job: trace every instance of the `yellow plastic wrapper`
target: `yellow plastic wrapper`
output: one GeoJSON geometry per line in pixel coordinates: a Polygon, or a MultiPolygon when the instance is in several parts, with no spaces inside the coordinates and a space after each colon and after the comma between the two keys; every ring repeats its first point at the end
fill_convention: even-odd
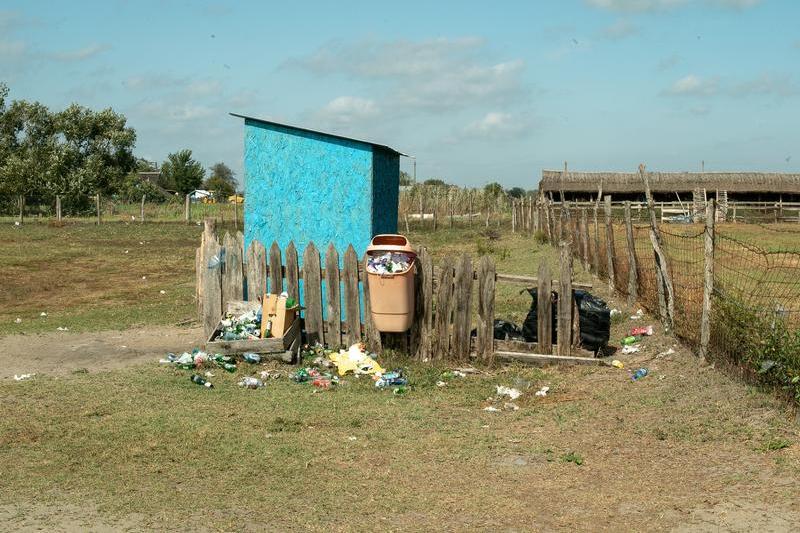
{"type": "Polygon", "coordinates": [[[612,366],[616,368],[622,369],[624,368],[624,364],[620,361],[615,359],[611,363],[612,366]]]}
{"type": "Polygon", "coordinates": [[[368,375],[383,374],[384,370],[380,365],[365,352],[363,344],[358,343],[351,346],[348,351],[342,350],[337,354],[335,353],[329,356],[330,361],[337,367],[338,375],[343,376],[350,371],[356,374],[364,374],[368,375]]]}

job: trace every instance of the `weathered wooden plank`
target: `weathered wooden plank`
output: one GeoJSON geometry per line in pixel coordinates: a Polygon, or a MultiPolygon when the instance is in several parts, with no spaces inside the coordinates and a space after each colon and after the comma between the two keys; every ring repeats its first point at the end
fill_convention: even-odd
{"type": "Polygon", "coordinates": [[[611,203],[611,195],[605,195],[604,209],[606,225],[606,247],[607,273],[609,285],[609,289],[613,292],[615,291],[615,272],[614,272],[615,256],[612,212],[611,203]]]}
{"type": "Polygon", "coordinates": [[[361,331],[360,310],[358,272],[358,259],[355,250],[352,245],[349,245],[345,253],[342,274],[344,285],[345,311],[345,319],[347,326],[346,333],[347,345],[349,346],[361,341],[362,334],[361,331]]]}
{"type": "Polygon", "coordinates": [[[716,201],[713,199],[707,203],[706,210],[706,218],[704,242],[704,282],[703,301],[701,323],[700,346],[700,356],[706,359],[708,351],[708,347],[710,340],[710,319],[713,289],[714,283],[714,245],[715,233],[716,201]]]}
{"type": "Polygon", "coordinates": [[[590,262],[588,236],[588,220],[586,208],[580,208],[580,218],[579,231],[581,255],[584,269],[588,272],[590,269],[590,262]]]}
{"type": "Polygon", "coordinates": [[[572,309],[573,305],[572,292],[572,260],[570,243],[563,240],[560,244],[560,269],[559,292],[557,315],[557,354],[562,356],[571,354],[572,318],[572,309]]]}
{"type": "Polygon", "coordinates": [[[369,275],[366,271],[368,256],[365,254],[361,261],[364,273],[362,286],[364,295],[364,324],[365,336],[367,348],[371,351],[379,353],[382,349],[382,345],[381,341],[380,332],[376,329],[372,320],[369,284],[369,275]]]}
{"type": "Polygon", "coordinates": [[[436,341],[435,352],[435,358],[441,360],[448,358],[450,354],[450,331],[452,310],[453,282],[453,260],[449,257],[445,257],[442,261],[438,278],[439,284],[437,296],[436,317],[435,321],[436,325],[435,337],[436,341]]]}
{"type": "Polygon", "coordinates": [[[545,261],[540,263],[538,274],[537,313],[537,340],[539,347],[539,351],[543,353],[551,353],[552,349],[552,298],[551,277],[550,270],[545,261]]]}
{"type": "Polygon", "coordinates": [[[647,201],[651,225],[650,236],[656,258],[656,264],[660,275],[659,288],[663,291],[666,287],[666,315],[661,314],[664,321],[665,329],[671,330],[674,318],[674,290],[665,255],[661,245],[653,199],[650,189],[648,177],[644,165],[639,165],[639,173],[645,187],[645,193],[647,201]]]}
{"type": "Polygon", "coordinates": [[[207,238],[204,243],[204,251],[202,260],[203,276],[203,325],[206,338],[215,330],[222,316],[222,262],[220,258],[221,247],[215,238],[207,238]]]}
{"type": "Polygon", "coordinates": [[[593,212],[594,240],[593,267],[595,275],[599,276],[600,270],[600,265],[602,260],[600,255],[600,244],[599,229],[598,212],[598,208],[596,205],[593,209],[593,212]]]}
{"type": "Polygon", "coordinates": [[[341,319],[339,263],[338,253],[334,247],[333,243],[329,243],[325,257],[325,266],[326,270],[325,277],[325,296],[326,323],[327,327],[326,342],[331,348],[338,348],[341,344],[341,319]]]}
{"type": "Polygon", "coordinates": [[[196,292],[195,296],[196,300],[196,309],[198,317],[202,322],[203,314],[203,270],[202,266],[203,262],[202,260],[203,256],[203,245],[201,239],[201,246],[196,249],[195,260],[196,282],[196,292]]]}
{"type": "Polygon", "coordinates": [[[473,278],[473,273],[471,260],[468,254],[464,253],[456,265],[454,279],[454,288],[453,337],[451,351],[452,355],[459,361],[465,361],[469,358],[471,326],[471,301],[473,278]]]}
{"type": "Polygon", "coordinates": [[[428,361],[432,357],[433,315],[433,265],[431,257],[426,248],[422,247],[419,251],[417,262],[415,303],[416,309],[416,314],[412,331],[412,339],[415,339],[416,357],[422,361],[428,361]]]}
{"type": "Polygon", "coordinates": [[[305,250],[303,256],[303,271],[305,306],[304,316],[305,320],[305,327],[309,344],[325,343],[323,324],[320,268],[320,255],[314,243],[310,241],[305,250]]]}
{"type": "Polygon", "coordinates": [[[491,364],[494,354],[494,320],[495,314],[494,310],[495,292],[495,265],[491,256],[485,255],[480,259],[478,274],[478,306],[477,347],[477,357],[487,363],[491,364]]]}
{"type": "Polygon", "coordinates": [[[264,246],[259,240],[253,240],[250,244],[246,253],[247,259],[246,275],[247,279],[247,301],[255,302],[266,293],[266,251],[264,246]]]}
{"type": "Polygon", "coordinates": [[[228,301],[243,300],[243,295],[242,260],[241,252],[235,237],[226,232],[223,239],[223,247],[225,251],[224,268],[222,275],[222,306],[224,309],[228,301]]]}
{"type": "Polygon", "coordinates": [[[495,357],[502,360],[518,361],[538,366],[542,366],[555,364],[564,365],[602,365],[603,361],[599,359],[591,357],[562,356],[558,355],[511,352],[502,351],[495,352],[495,357]]]}
{"type": "Polygon", "coordinates": [[[572,336],[571,347],[571,355],[576,355],[576,349],[581,345],[580,326],[580,319],[578,306],[575,303],[574,293],[571,291],[570,296],[572,313],[571,318],[571,332],[572,336]]]}
{"type": "Polygon", "coordinates": [[[638,276],[635,249],[635,241],[631,213],[631,201],[626,201],[624,205],[624,213],[626,230],[626,234],[629,276],[628,277],[628,305],[632,307],[634,306],[638,297],[638,276]]]}
{"type": "Polygon", "coordinates": [[[296,248],[292,240],[290,242],[285,251],[285,268],[286,290],[290,297],[299,302],[300,295],[299,290],[299,281],[300,275],[298,265],[298,256],[296,248]]]}
{"type": "Polygon", "coordinates": [[[283,292],[282,267],[281,252],[277,242],[273,241],[269,251],[269,287],[268,289],[271,294],[280,294],[283,292]]]}

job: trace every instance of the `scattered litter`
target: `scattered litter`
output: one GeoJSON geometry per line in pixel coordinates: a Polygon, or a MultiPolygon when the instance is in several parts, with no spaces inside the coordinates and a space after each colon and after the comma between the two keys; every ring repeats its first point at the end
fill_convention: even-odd
{"type": "Polygon", "coordinates": [[[660,353],[655,356],[658,358],[659,358],[674,354],[675,352],[676,351],[672,348],[669,349],[660,353]]]}
{"type": "Polygon", "coordinates": [[[165,295],[166,293],[166,291],[165,290],[161,290],[158,292],[162,295],[165,295]]]}
{"type": "Polygon", "coordinates": [[[636,313],[629,318],[632,320],[638,320],[644,317],[644,313],[642,309],[639,309],[636,313]]]}
{"type": "Polygon", "coordinates": [[[20,222],[19,221],[15,221],[14,224],[17,228],[18,227],[20,226],[20,222]]]}
{"type": "Polygon", "coordinates": [[[239,387],[244,387],[250,389],[258,389],[264,387],[264,383],[260,379],[253,377],[242,377],[238,383],[239,387]]]}
{"type": "Polygon", "coordinates": [[[261,338],[261,324],[262,310],[259,308],[236,316],[229,314],[221,321],[221,331],[215,340],[233,341],[234,340],[256,340],[261,338]]]}
{"type": "Polygon", "coordinates": [[[611,362],[611,366],[612,366],[619,369],[623,369],[625,364],[620,361],[615,359],[611,362]]]}
{"type": "Polygon", "coordinates": [[[350,441],[356,441],[357,439],[357,437],[353,436],[349,436],[348,439],[350,441]]]}
{"type": "Polygon", "coordinates": [[[255,353],[251,352],[246,352],[242,354],[243,359],[248,363],[253,364],[257,364],[261,362],[261,358],[260,354],[255,353]]]}
{"type": "Polygon", "coordinates": [[[635,336],[631,335],[624,338],[620,341],[620,344],[624,346],[636,344],[642,340],[641,336],[635,336]]]}
{"type": "Polygon", "coordinates": [[[129,253],[129,250],[125,250],[124,253],[127,254],[129,253]]]}
{"type": "Polygon", "coordinates": [[[359,342],[351,346],[348,351],[342,350],[338,353],[330,353],[329,358],[336,367],[340,376],[342,376],[351,371],[355,374],[379,375],[384,373],[384,369],[365,351],[365,346],[359,342]]]}
{"type": "Polygon", "coordinates": [[[192,369],[201,367],[207,364],[213,364],[229,372],[235,372],[236,366],[232,357],[216,354],[212,356],[198,349],[194,349],[191,353],[185,352],[179,356],[173,353],[168,353],[166,357],[159,360],[159,364],[171,364],[179,368],[186,369],[192,369]]]}
{"type": "Polygon", "coordinates": [[[413,263],[413,259],[411,255],[403,252],[387,252],[379,255],[369,255],[367,263],[367,272],[375,274],[384,274],[391,273],[395,274],[407,271],[413,263]]]}
{"type": "Polygon", "coordinates": [[[148,278],[146,276],[141,276],[143,277],[140,279],[145,280],[148,278]]]}
{"type": "Polygon", "coordinates": [[[206,371],[205,373],[205,377],[213,377],[216,375],[210,371],[206,371]]]}
{"type": "Polygon", "coordinates": [[[511,400],[515,400],[521,396],[521,392],[519,390],[500,385],[496,386],[496,392],[498,396],[508,396],[511,400]]]}
{"type": "Polygon", "coordinates": [[[517,404],[509,402],[505,402],[503,408],[506,410],[514,411],[518,411],[519,410],[519,406],[517,404]]]}
{"type": "Polygon", "coordinates": [[[550,389],[548,386],[544,386],[539,389],[539,390],[535,392],[535,396],[544,397],[546,396],[550,389]]]}
{"type": "Polygon", "coordinates": [[[484,411],[493,412],[500,412],[500,409],[497,408],[493,406],[488,406],[483,408],[484,411]]]}
{"type": "Polygon", "coordinates": [[[265,380],[269,378],[274,379],[276,379],[280,377],[281,373],[278,371],[266,371],[266,370],[260,372],[260,376],[262,380],[265,380]]]}
{"type": "Polygon", "coordinates": [[[436,384],[437,387],[443,387],[447,385],[447,383],[443,381],[437,381],[436,384]]]}
{"type": "Polygon", "coordinates": [[[631,376],[632,380],[635,381],[639,380],[647,376],[649,371],[645,368],[638,368],[631,376]]]}
{"type": "Polygon", "coordinates": [[[461,367],[453,370],[453,374],[458,377],[466,377],[467,374],[477,374],[481,372],[473,367],[461,367]]]}
{"type": "Polygon", "coordinates": [[[610,310],[610,317],[613,318],[613,317],[621,315],[622,313],[621,311],[615,308],[614,308],[610,310]]]}
{"type": "Polygon", "coordinates": [[[329,389],[333,383],[332,379],[325,377],[321,376],[316,378],[311,382],[313,386],[319,389],[329,389]]]}
{"type": "Polygon", "coordinates": [[[393,389],[393,394],[396,395],[401,395],[405,394],[407,390],[405,386],[400,386],[393,389]]]}
{"type": "Polygon", "coordinates": [[[22,323],[22,319],[19,317],[18,316],[15,320],[15,323],[18,324],[22,323]]]}
{"type": "Polygon", "coordinates": [[[452,371],[452,375],[455,377],[464,378],[467,376],[467,373],[461,370],[457,370],[459,369],[452,371]]]}
{"type": "Polygon", "coordinates": [[[69,328],[65,327],[60,327],[60,326],[56,328],[58,332],[59,331],[69,331],[69,328]]]}
{"type": "Polygon", "coordinates": [[[190,381],[198,385],[201,385],[207,388],[213,388],[213,384],[212,383],[201,376],[197,374],[194,374],[190,376],[190,381]]]}
{"type": "Polygon", "coordinates": [[[375,382],[375,387],[380,388],[399,387],[408,385],[408,379],[403,374],[402,370],[397,369],[390,372],[382,373],[375,382]]]}
{"type": "Polygon", "coordinates": [[[47,313],[45,312],[41,312],[40,315],[40,317],[47,317],[47,313]]]}
{"type": "Polygon", "coordinates": [[[14,375],[14,380],[16,381],[20,381],[27,380],[32,378],[37,374],[33,373],[27,373],[29,374],[14,375]]]}
{"type": "Polygon", "coordinates": [[[632,328],[631,333],[629,333],[633,336],[651,336],[655,333],[652,325],[647,326],[639,327],[632,328]]]}
{"type": "Polygon", "coordinates": [[[622,354],[628,354],[635,353],[640,351],[640,347],[631,345],[627,345],[623,347],[621,351],[622,354]]]}

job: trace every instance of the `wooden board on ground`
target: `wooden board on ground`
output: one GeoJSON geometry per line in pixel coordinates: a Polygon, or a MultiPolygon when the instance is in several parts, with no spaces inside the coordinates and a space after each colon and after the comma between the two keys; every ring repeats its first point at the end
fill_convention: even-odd
{"type": "Polygon", "coordinates": [[[508,361],[516,361],[539,366],[551,365],[555,364],[564,365],[602,365],[605,363],[601,359],[584,357],[570,356],[564,356],[545,354],[512,352],[506,351],[495,351],[495,358],[508,361]]]}

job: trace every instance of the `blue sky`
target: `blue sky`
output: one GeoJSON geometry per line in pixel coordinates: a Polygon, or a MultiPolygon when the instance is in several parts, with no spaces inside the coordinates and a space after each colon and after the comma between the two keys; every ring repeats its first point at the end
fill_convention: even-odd
{"type": "MultiPolygon", "coordinates": [[[[373,140],[417,156],[417,178],[439,177],[461,185],[481,185],[494,179],[508,186],[535,187],[542,168],[560,168],[565,160],[575,170],[634,170],[641,161],[653,170],[697,170],[704,159],[708,170],[800,171],[800,3],[795,0],[584,0],[497,2],[313,2],[212,2],[120,0],[59,2],[1,0],[0,5],[0,79],[9,85],[12,98],[38,100],[57,110],[74,101],[96,109],[110,107],[125,114],[137,133],[137,155],[161,161],[169,152],[188,147],[205,166],[224,160],[241,176],[243,124],[227,112],[237,112],[373,140]]],[[[409,159],[400,166],[410,171],[409,159]]]]}

